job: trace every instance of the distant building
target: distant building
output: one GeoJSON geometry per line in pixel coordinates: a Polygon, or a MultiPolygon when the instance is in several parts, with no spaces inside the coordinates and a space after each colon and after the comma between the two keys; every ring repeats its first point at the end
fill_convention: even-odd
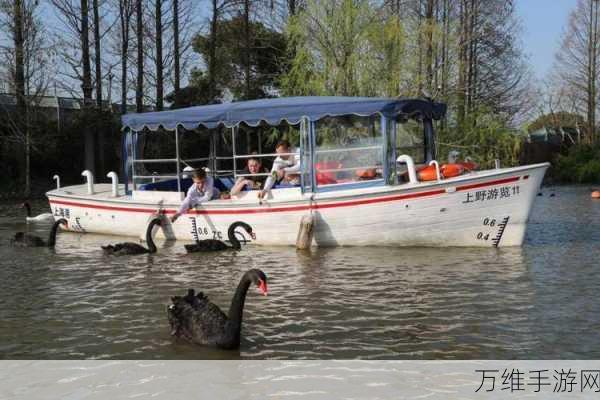
{"type": "MultiPolygon", "coordinates": [[[[37,111],[41,111],[49,121],[58,122],[59,127],[68,122],[71,117],[82,110],[83,106],[83,99],[70,97],[52,96],[41,96],[30,99],[37,111]]],[[[17,104],[16,95],[8,93],[0,93],[0,116],[2,112],[15,112],[17,104]]],[[[109,103],[103,100],[103,109],[109,109],[114,115],[120,115],[121,109],[121,104],[117,103],[109,103]]],[[[132,113],[136,112],[136,105],[127,105],[127,109],[128,113],[132,113]]],[[[155,107],[146,106],[144,111],[153,111],[155,107]]]]}
{"type": "Polygon", "coordinates": [[[527,139],[528,143],[547,143],[560,146],[563,145],[569,146],[579,141],[579,132],[576,128],[570,127],[564,127],[558,128],[546,127],[537,130],[528,134],[527,139]]]}

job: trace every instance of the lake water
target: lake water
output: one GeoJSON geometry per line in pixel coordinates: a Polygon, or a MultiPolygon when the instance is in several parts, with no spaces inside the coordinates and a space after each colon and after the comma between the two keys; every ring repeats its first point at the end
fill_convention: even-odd
{"type": "MultiPolygon", "coordinates": [[[[186,255],[182,243],[158,241],[158,254],[115,258],[103,256],[100,245],[117,242],[123,238],[87,234],[59,233],[57,248],[12,248],[5,243],[18,230],[29,230],[45,235],[48,225],[25,225],[22,212],[9,203],[0,203],[0,359],[302,359],[306,358],[417,359],[513,359],[599,358],[600,294],[600,201],[590,199],[588,187],[544,188],[544,195],[537,198],[523,247],[495,249],[445,248],[347,248],[315,249],[309,253],[296,252],[294,248],[245,247],[240,253],[186,255]],[[165,310],[172,295],[183,295],[189,287],[201,290],[226,311],[241,275],[249,268],[261,268],[269,277],[269,297],[261,296],[251,288],[246,301],[242,343],[239,352],[208,349],[171,339],[165,310]]],[[[34,203],[34,213],[47,212],[46,202],[34,203]]]]}

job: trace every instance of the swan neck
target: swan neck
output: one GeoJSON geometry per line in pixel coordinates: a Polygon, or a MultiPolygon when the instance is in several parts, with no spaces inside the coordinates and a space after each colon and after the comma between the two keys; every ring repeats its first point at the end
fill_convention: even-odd
{"type": "Polygon", "coordinates": [[[235,229],[240,225],[236,224],[233,224],[229,227],[228,232],[228,238],[231,244],[232,248],[236,250],[240,250],[241,249],[241,245],[235,234],[235,229]]]}
{"type": "Polygon", "coordinates": [[[53,224],[53,225],[50,232],[47,244],[50,247],[54,247],[56,242],[56,237],[58,229],[58,228],[61,223],[62,222],[58,221],[53,224]]]}
{"type": "Polygon", "coordinates": [[[152,253],[156,253],[157,249],[153,240],[152,233],[154,226],[158,224],[161,221],[157,220],[152,220],[147,229],[146,236],[146,241],[148,246],[148,250],[152,253]]]}
{"type": "Polygon", "coordinates": [[[231,323],[229,328],[234,331],[230,333],[235,333],[239,334],[241,327],[243,316],[243,310],[248,289],[250,285],[251,280],[246,272],[242,278],[236,290],[230,306],[229,313],[228,317],[231,323]]]}

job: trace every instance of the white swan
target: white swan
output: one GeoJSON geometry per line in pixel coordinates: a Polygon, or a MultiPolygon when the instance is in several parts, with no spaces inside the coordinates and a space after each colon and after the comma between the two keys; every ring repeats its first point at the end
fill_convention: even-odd
{"type": "Polygon", "coordinates": [[[52,213],[43,213],[38,215],[34,217],[31,216],[31,207],[29,203],[28,202],[24,202],[21,206],[21,208],[25,208],[27,213],[26,221],[29,222],[45,222],[47,223],[54,222],[54,217],[52,213]]]}

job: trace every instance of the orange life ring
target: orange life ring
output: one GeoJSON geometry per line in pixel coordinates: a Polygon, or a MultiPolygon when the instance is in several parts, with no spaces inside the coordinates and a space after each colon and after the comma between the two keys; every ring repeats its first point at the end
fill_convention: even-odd
{"type": "Polygon", "coordinates": [[[465,171],[468,172],[470,172],[475,170],[479,167],[478,166],[476,163],[469,161],[466,161],[458,163],[463,166],[465,171]]]}
{"type": "Polygon", "coordinates": [[[440,167],[441,174],[446,178],[453,177],[461,175],[465,171],[465,167],[461,164],[453,163],[455,164],[445,164],[440,167]]]}
{"type": "MultiPolygon", "coordinates": [[[[440,178],[447,178],[454,177],[460,175],[465,172],[465,168],[460,164],[445,164],[440,167],[440,178]]],[[[417,170],[418,179],[421,181],[433,181],[438,179],[436,171],[435,165],[430,165],[417,170]]]]}
{"type": "Polygon", "coordinates": [[[427,166],[423,167],[417,171],[418,179],[421,181],[430,181],[437,180],[437,174],[436,169],[434,165],[429,165],[431,166],[427,166]]]}
{"type": "Polygon", "coordinates": [[[600,190],[594,190],[593,192],[592,190],[591,197],[595,199],[600,199],[600,190]]]}
{"type": "Polygon", "coordinates": [[[317,184],[323,185],[324,184],[333,184],[337,183],[336,176],[336,172],[332,171],[321,172],[321,170],[337,169],[341,168],[341,163],[333,161],[326,161],[320,162],[315,164],[316,174],[316,178],[317,184]]]}

